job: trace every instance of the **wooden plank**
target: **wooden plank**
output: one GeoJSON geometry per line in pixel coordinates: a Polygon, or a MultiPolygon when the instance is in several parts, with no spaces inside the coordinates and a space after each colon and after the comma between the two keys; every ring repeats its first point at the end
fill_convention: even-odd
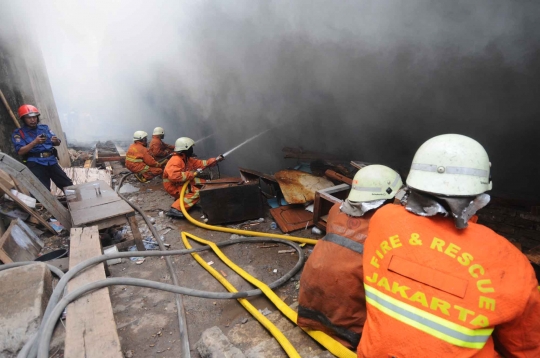
{"type": "Polygon", "coordinates": [[[126,156],[126,152],[120,147],[115,143],[115,146],[117,151],[121,157],[125,157],[126,156]]]}
{"type": "Polygon", "coordinates": [[[15,185],[15,184],[11,176],[10,176],[6,173],[4,171],[0,170],[0,183],[1,183],[6,187],[10,189],[16,186],[15,185]]]}
{"type": "Polygon", "coordinates": [[[295,230],[302,229],[313,226],[313,213],[306,211],[304,207],[300,205],[288,205],[270,209],[270,213],[276,221],[281,230],[286,233],[290,232],[295,230]]]}
{"type": "Polygon", "coordinates": [[[7,195],[14,201],[22,208],[31,215],[38,220],[39,223],[45,227],[52,233],[55,235],[58,233],[50,226],[50,224],[46,221],[34,211],[30,208],[16,196],[12,194],[10,190],[0,183],[0,190],[4,192],[7,195]]]}
{"type": "Polygon", "coordinates": [[[99,221],[94,224],[98,226],[98,230],[100,230],[114,226],[122,225],[122,226],[128,223],[127,219],[124,215],[116,217],[99,221]]]}
{"type": "Polygon", "coordinates": [[[68,204],[70,211],[74,211],[93,207],[97,207],[101,205],[123,200],[119,197],[110,196],[108,197],[98,197],[86,199],[82,201],[72,202],[68,204]]]}
{"type": "MultiPolygon", "coordinates": [[[[142,237],[139,230],[135,216],[136,215],[128,215],[127,218],[131,228],[133,237],[138,251],[146,251],[142,239],[142,237]]],[[[156,238],[157,241],[160,238],[156,238]]]]}
{"type": "Polygon", "coordinates": [[[57,198],[50,193],[41,183],[37,178],[26,166],[4,153],[0,153],[0,168],[10,175],[20,184],[24,187],[59,221],[65,228],[69,230],[72,224],[70,215],[68,210],[59,202],[57,198]]]}
{"type": "Polygon", "coordinates": [[[124,201],[117,201],[99,206],[79,210],[71,211],[72,218],[74,226],[79,226],[88,225],[95,222],[114,217],[134,212],[134,209],[128,204],[124,201]]]}
{"type": "Polygon", "coordinates": [[[329,170],[326,170],[324,174],[329,178],[338,181],[348,184],[348,185],[352,185],[352,179],[349,178],[343,175],[332,170],[328,169],[329,170]]]}
{"type": "Polygon", "coordinates": [[[93,160],[90,159],[86,160],[84,164],[84,168],[87,169],[92,167],[92,161],[93,160]]]}
{"type": "Polygon", "coordinates": [[[350,165],[358,169],[362,169],[362,168],[367,166],[371,164],[371,163],[364,162],[360,161],[352,161],[351,160],[350,165]]]}
{"type": "Polygon", "coordinates": [[[313,214],[314,216],[314,222],[316,227],[326,232],[326,221],[324,218],[329,212],[332,206],[337,203],[341,203],[348,195],[350,188],[349,184],[342,184],[329,188],[317,191],[315,195],[314,208],[313,214]]]}
{"type": "Polygon", "coordinates": [[[104,163],[113,161],[117,161],[124,162],[125,160],[125,155],[124,157],[120,156],[108,156],[106,157],[101,157],[97,158],[96,162],[100,163],[104,163]]]}
{"type": "Polygon", "coordinates": [[[32,261],[37,258],[41,249],[38,244],[33,241],[22,228],[17,225],[17,221],[13,220],[9,227],[0,239],[0,260],[5,264],[13,262],[32,261]]]}
{"type": "Polygon", "coordinates": [[[14,178],[10,176],[14,185],[15,186],[17,191],[22,193],[28,196],[30,196],[30,194],[28,190],[23,186],[19,185],[15,179],[12,179],[14,178]]]}
{"type": "MultiPolygon", "coordinates": [[[[69,358],[122,358],[123,356],[112,309],[108,288],[103,288],[88,295],[70,304],[67,309],[65,349],[64,357],[69,358]]],[[[71,229],[70,248],[70,257],[69,261],[70,269],[83,261],[102,254],[97,226],[71,229]]],[[[76,289],[87,284],[105,279],[106,277],[103,262],[83,272],[71,280],[68,285],[68,293],[76,289]]]]}

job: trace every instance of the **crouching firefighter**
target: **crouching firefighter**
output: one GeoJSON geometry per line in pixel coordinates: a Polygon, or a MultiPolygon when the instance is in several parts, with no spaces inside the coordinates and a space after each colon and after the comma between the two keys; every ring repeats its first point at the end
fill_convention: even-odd
{"type": "Polygon", "coordinates": [[[402,186],[402,181],[398,173],[388,167],[380,165],[370,165],[359,170],[353,180],[352,188],[347,199],[342,203],[335,204],[330,210],[327,221],[327,235],[318,242],[305,265],[300,281],[298,316],[298,325],[302,327],[325,332],[352,350],[357,348],[366,318],[366,311],[363,282],[363,247],[368,231],[368,226],[373,213],[382,206],[392,202],[396,194],[402,186]]]}
{"type": "Polygon", "coordinates": [[[170,155],[174,150],[174,145],[170,145],[164,142],[163,139],[166,136],[162,127],[157,127],[153,130],[153,134],[148,148],[151,155],[159,162],[164,166],[170,155]]]}
{"type": "Polygon", "coordinates": [[[185,182],[189,182],[184,198],[184,205],[187,210],[191,209],[199,200],[199,189],[196,185],[204,184],[206,180],[196,177],[197,171],[214,165],[225,158],[221,155],[215,158],[204,160],[195,159],[193,154],[195,142],[191,139],[186,137],[181,137],[175,141],[174,153],[168,162],[164,170],[163,177],[163,184],[166,191],[176,199],[171,208],[166,214],[172,217],[183,218],[184,216],[181,211],[180,204],[180,191],[185,182]]]}
{"type": "Polygon", "coordinates": [[[533,269],[525,256],[510,242],[490,229],[469,219],[489,202],[489,195],[484,193],[492,188],[488,155],[479,143],[467,136],[448,134],[432,138],[424,143],[415,154],[407,180],[410,191],[405,207],[390,205],[383,207],[373,215],[364,249],[364,281],[368,316],[357,352],[359,357],[540,357],[540,294],[533,269]]]}
{"type": "Polygon", "coordinates": [[[133,139],[134,143],[129,148],[126,154],[126,168],[133,172],[138,180],[143,183],[156,177],[161,175],[163,171],[161,168],[161,164],[154,159],[150,154],[147,148],[147,133],[143,131],[135,131],[133,139]]]}
{"type": "Polygon", "coordinates": [[[56,150],[55,146],[60,146],[61,140],[44,124],[40,124],[40,113],[38,109],[32,105],[25,104],[19,107],[18,111],[19,117],[23,122],[23,126],[15,130],[12,134],[12,142],[17,153],[23,157],[23,161],[29,169],[50,192],[50,182],[53,181],[56,186],[62,190],[65,187],[73,185],[71,179],[67,176],[58,163],[56,150]]]}

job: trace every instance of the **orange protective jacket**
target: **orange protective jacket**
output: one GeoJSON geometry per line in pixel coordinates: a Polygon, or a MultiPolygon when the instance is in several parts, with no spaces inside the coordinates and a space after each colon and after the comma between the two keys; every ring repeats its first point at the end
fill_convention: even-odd
{"type": "Polygon", "coordinates": [[[368,212],[362,217],[352,217],[340,211],[340,202],[331,208],[327,221],[327,233],[325,237],[318,241],[306,263],[300,281],[298,316],[297,322],[299,326],[325,332],[351,349],[356,350],[366,317],[366,308],[363,283],[363,245],[367,236],[369,221],[374,212],[368,212]]]}
{"type": "MultiPolygon", "coordinates": [[[[216,159],[212,158],[207,160],[201,160],[193,158],[188,158],[183,154],[175,153],[167,163],[163,173],[163,184],[166,191],[175,198],[178,198],[180,189],[185,182],[189,180],[193,184],[205,183],[205,179],[196,178],[193,172],[199,169],[203,169],[216,163],[216,159]]],[[[191,191],[199,189],[194,188],[190,188],[191,191]]]]}
{"type": "Polygon", "coordinates": [[[452,219],[440,216],[423,217],[407,212],[403,207],[387,205],[376,212],[372,218],[364,251],[364,278],[368,315],[358,350],[358,357],[500,357],[540,357],[540,293],[537,288],[538,283],[531,265],[523,254],[511,243],[485,226],[470,222],[467,229],[457,230],[452,219]]]}
{"type": "Polygon", "coordinates": [[[172,153],[174,149],[174,145],[171,145],[164,143],[159,135],[153,135],[149,145],[149,153],[155,158],[159,160],[165,157],[171,153],[172,153]]]}
{"type": "Polygon", "coordinates": [[[155,160],[150,154],[147,148],[140,142],[134,142],[129,148],[126,154],[126,160],[125,165],[131,172],[138,173],[144,170],[146,166],[151,167],[159,167],[158,163],[155,160]]]}

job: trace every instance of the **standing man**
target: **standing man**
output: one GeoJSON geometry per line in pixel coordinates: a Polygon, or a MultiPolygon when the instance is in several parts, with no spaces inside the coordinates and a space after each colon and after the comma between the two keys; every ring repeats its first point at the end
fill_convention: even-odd
{"type": "Polygon", "coordinates": [[[156,127],[153,131],[153,135],[149,147],[149,151],[152,156],[156,159],[156,161],[160,162],[166,158],[170,154],[174,151],[174,145],[169,145],[162,141],[165,135],[162,127],[156,127]]]}
{"type": "Polygon", "coordinates": [[[538,282],[527,258],[511,243],[485,226],[468,220],[489,202],[489,195],[484,193],[492,188],[488,155],[479,143],[468,137],[455,134],[435,136],[423,144],[416,152],[407,181],[410,191],[406,207],[388,205],[377,211],[372,217],[364,252],[364,279],[368,315],[358,350],[358,357],[540,357],[540,293],[537,288],[538,282]]]}
{"type": "Polygon", "coordinates": [[[304,328],[323,331],[354,351],[357,348],[367,314],[363,281],[363,252],[364,242],[367,236],[369,222],[374,212],[385,204],[391,203],[403,184],[398,173],[384,165],[370,165],[359,170],[354,177],[352,187],[347,199],[342,203],[335,204],[330,210],[327,221],[327,235],[317,243],[305,265],[300,281],[298,313],[298,325],[304,328]]]}
{"type": "Polygon", "coordinates": [[[154,178],[162,174],[161,164],[157,162],[150,154],[147,148],[147,133],[143,131],[136,131],[133,138],[134,142],[129,148],[126,154],[126,168],[133,172],[138,180],[143,183],[154,178]]]}
{"type": "Polygon", "coordinates": [[[56,150],[53,146],[60,146],[61,140],[44,124],[39,124],[40,120],[40,113],[38,109],[32,105],[25,104],[19,107],[18,112],[19,117],[23,122],[23,126],[15,130],[12,134],[12,142],[17,153],[23,157],[23,161],[29,169],[50,192],[50,181],[52,180],[56,186],[62,190],[65,187],[73,185],[72,181],[65,173],[59,165],[56,156],[56,150]]]}
{"type": "Polygon", "coordinates": [[[174,154],[168,162],[164,170],[163,177],[163,182],[165,190],[176,199],[167,213],[168,216],[180,218],[185,218],[181,211],[179,195],[181,189],[185,182],[189,182],[190,184],[187,189],[184,199],[184,205],[187,210],[191,209],[199,200],[199,189],[196,185],[205,183],[205,180],[196,177],[197,171],[214,165],[225,158],[221,155],[217,157],[206,160],[201,160],[193,158],[194,142],[191,138],[181,137],[175,143],[174,154]]]}

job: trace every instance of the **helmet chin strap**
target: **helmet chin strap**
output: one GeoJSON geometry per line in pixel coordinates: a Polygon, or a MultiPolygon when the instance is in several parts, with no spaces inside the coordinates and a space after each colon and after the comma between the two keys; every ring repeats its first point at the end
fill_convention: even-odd
{"type": "Polygon", "coordinates": [[[468,225],[469,219],[479,210],[486,206],[490,200],[490,196],[484,193],[476,196],[462,197],[436,195],[416,190],[411,188],[405,208],[409,211],[420,216],[433,216],[439,214],[446,216],[451,215],[453,217],[456,228],[461,229],[465,229],[468,225]]]}

